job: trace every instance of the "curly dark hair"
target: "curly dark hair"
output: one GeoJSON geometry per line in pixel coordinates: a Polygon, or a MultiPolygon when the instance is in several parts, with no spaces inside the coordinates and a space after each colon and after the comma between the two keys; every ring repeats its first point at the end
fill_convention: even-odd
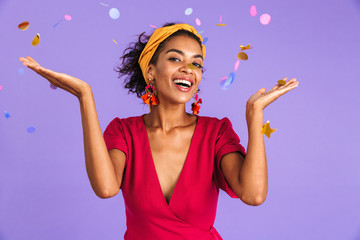
{"type": "MultiPolygon", "coordinates": [[[[146,83],[141,70],[140,66],[138,62],[139,58],[149,39],[151,35],[145,35],[145,31],[138,36],[138,40],[135,42],[131,42],[128,47],[123,51],[123,56],[119,58],[123,60],[120,66],[116,67],[115,71],[119,73],[118,79],[125,77],[123,83],[125,88],[129,89],[128,94],[135,93],[139,99],[145,92],[146,83]]],[[[199,37],[191,32],[184,30],[178,30],[162,42],[158,47],[150,61],[150,64],[156,65],[160,53],[164,48],[166,43],[171,39],[176,36],[184,35],[192,38],[196,40],[202,48],[202,43],[199,37]]],[[[164,24],[163,27],[170,26],[176,24],[178,24],[173,22],[164,24]]]]}

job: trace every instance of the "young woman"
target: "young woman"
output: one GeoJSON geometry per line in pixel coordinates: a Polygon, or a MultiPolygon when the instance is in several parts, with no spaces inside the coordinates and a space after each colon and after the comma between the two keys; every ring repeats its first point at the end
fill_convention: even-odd
{"type": "Polygon", "coordinates": [[[205,57],[205,48],[202,44],[202,38],[193,27],[187,24],[168,24],[155,30],[151,37],[140,35],[139,40],[124,51],[122,64],[119,69],[120,76],[127,76],[125,86],[149,105],[149,113],[134,117],[116,118],[110,122],[102,135],[91,87],[83,81],[66,74],[54,72],[41,66],[30,57],[20,59],[24,65],[30,68],[57,86],[73,94],[79,99],[83,130],[86,167],[89,179],[94,192],[101,198],[107,198],[115,196],[121,188],[126,208],[127,226],[124,238],[133,240],[138,239],[222,239],[214,227],[219,188],[223,189],[229,196],[241,199],[244,203],[255,206],[263,203],[266,199],[268,188],[267,166],[263,135],[261,133],[263,122],[263,109],[282,95],[298,86],[296,79],[290,79],[284,86],[276,85],[268,91],[263,87],[248,99],[246,107],[246,119],[248,128],[249,140],[246,153],[228,118],[218,119],[213,117],[197,116],[201,101],[196,95],[202,78],[202,68],[205,57]],[[185,104],[195,96],[192,115],[185,111],[185,104]]]}

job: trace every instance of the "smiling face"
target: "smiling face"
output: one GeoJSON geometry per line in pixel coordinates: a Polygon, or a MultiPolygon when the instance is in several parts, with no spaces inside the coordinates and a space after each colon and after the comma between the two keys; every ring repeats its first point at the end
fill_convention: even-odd
{"type": "Polygon", "coordinates": [[[146,73],[148,77],[155,80],[155,86],[160,103],[164,102],[172,104],[183,104],[189,101],[197,91],[197,90],[202,78],[202,73],[203,59],[201,46],[199,44],[195,39],[184,35],[180,35],[172,38],[167,41],[164,48],[159,54],[156,65],[150,64],[147,69],[146,73]],[[186,85],[190,83],[190,88],[186,85]]]}

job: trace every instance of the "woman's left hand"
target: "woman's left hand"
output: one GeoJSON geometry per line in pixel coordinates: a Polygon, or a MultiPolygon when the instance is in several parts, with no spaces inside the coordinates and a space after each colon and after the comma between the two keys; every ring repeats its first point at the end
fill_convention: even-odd
{"type": "MultiPolygon", "coordinates": [[[[264,110],[268,105],[287,92],[297,87],[299,83],[296,79],[297,78],[293,78],[286,82],[286,83],[283,87],[279,84],[275,85],[272,89],[266,92],[266,88],[262,88],[249,98],[247,102],[246,109],[247,112],[255,110],[260,111],[264,110]]],[[[283,78],[282,80],[287,80],[287,78],[283,78]]]]}

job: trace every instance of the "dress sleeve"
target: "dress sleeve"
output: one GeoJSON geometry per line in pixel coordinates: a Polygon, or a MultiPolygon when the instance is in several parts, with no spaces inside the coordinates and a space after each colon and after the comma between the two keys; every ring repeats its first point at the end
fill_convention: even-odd
{"type": "Polygon", "coordinates": [[[117,117],[111,121],[105,130],[103,134],[103,135],[107,149],[108,150],[114,149],[114,148],[118,149],[122,151],[126,154],[126,158],[128,154],[128,149],[126,141],[124,135],[123,127],[121,123],[121,120],[117,117]]]}
{"type": "Polygon", "coordinates": [[[245,148],[240,144],[240,140],[238,136],[234,131],[231,123],[229,119],[226,117],[220,120],[222,123],[216,139],[215,148],[215,165],[216,163],[215,170],[215,181],[218,187],[225,191],[230,197],[234,198],[238,198],[233,190],[226,180],[220,167],[220,162],[222,157],[226,154],[233,152],[238,152],[244,156],[246,155],[245,148]]]}

